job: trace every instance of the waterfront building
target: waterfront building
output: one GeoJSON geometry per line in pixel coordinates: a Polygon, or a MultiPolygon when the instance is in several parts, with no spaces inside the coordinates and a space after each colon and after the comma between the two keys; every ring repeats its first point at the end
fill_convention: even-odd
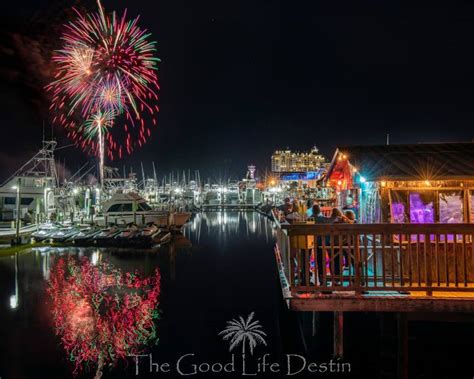
{"type": "Polygon", "coordinates": [[[326,159],[323,155],[319,154],[319,151],[317,147],[313,147],[309,152],[294,152],[288,149],[284,150],[276,150],[271,157],[271,162],[272,172],[277,173],[302,173],[319,171],[320,169],[325,167],[326,159]]]}
{"type": "Polygon", "coordinates": [[[343,208],[354,208],[360,212],[360,222],[365,223],[377,223],[381,222],[402,223],[474,223],[474,143],[438,143],[432,144],[392,145],[339,147],[335,153],[326,176],[326,184],[334,188],[337,194],[336,205],[343,208]]]}
{"type": "Polygon", "coordinates": [[[277,243],[276,258],[283,293],[289,309],[300,311],[334,311],[334,353],[341,356],[343,344],[343,312],[436,312],[473,313],[474,306],[474,143],[438,143],[424,144],[338,147],[323,182],[336,192],[335,205],[344,210],[353,210],[357,215],[357,222],[316,223],[312,220],[280,223],[279,213],[274,211],[277,243]]]}
{"type": "Polygon", "coordinates": [[[289,185],[293,183],[297,183],[298,188],[316,188],[320,179],[322,179],[327,168],[328,164],[326,158],[320,154],[317,147],[313,147],[309,152],[294,152],[288,149],[286,150],[278,150],[274,152],[271,158],[272,175],[278,178],[278,181],[285,185],[289,185]]]}

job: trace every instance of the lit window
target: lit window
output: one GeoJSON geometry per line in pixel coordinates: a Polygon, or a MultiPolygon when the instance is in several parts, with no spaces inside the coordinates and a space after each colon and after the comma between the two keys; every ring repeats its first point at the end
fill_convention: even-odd
{"type": "Polygon", "coordinates": [[[440,223],[462,223],[464,218],[463,215],[464,211],[463,200],[463,191],[441,191],[439,194],[439,219],[440,223]]]}

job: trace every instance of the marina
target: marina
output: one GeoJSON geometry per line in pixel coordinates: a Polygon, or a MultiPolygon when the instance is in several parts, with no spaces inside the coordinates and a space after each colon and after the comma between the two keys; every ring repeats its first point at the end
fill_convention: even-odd
{"type": "MultiPolygon", "coordinates": [[[[434,313],[444,321],[474,312],[473,235],[470,182],[474,175],[465,164],[448,168],[444,161],[459,162],[461,158],[474,152],[473,144],[426,145],[421,148],[410,146],[388,146],[337,149],[331,162],[318,158],[316,166],[305,165],[305,172],[295,163],[285,163],[292,169],[282,172],[282,163],[273,163],[273,173],[259,176],[254,165],[249,165],[245,179],[227,184],[201,184],[196,170],[196,180],[186,180],[184,174],[176,183],[170,174],[158,187],[155,173],[152,181],[143,174],[143,180],[116,178],[113,186],[89,187],[83,183],[48,188],[49,198],[37,196],[36,203],[37,214],[33,214],[28,224],[15,217],[13,228],[3,230],[4,240],[33,243],[31,251],[45,251],[47,256],[77,251],[94,252],[90,259],[101,257],[159,256],[180,246],[193,250],[204,244],[201,239],[203,233],[221,246],[230,246],[243,236],[265,241],[267,268],[281,289],[273,289],[280,318],[290,317],[292,328],[307,328],[308,315],[312,315],[312,333],[303,332],[296,340],[292,336],[290,345],[310,355],[322,347],[317,344],[312,348],[315,335],[325,339],[324,355],[341,359],[354,354],[347,342],[354,331],[346,329],[359,314],[371,313],[383,323],[376,333],[397,333],[399,366],[392,372],[402,376],[410,368],[407,325],[434,313]],[[334,209],[352,212],[361,222],[332,221],[334,209]],[[418,149],[417,159],[402,167],[400,161],[414,148],[418,149]],[[419,177],[420,168],[425,167],[428,161],[433,174],[429,180],[419,177]],[[399,315],[394,329],[385,329],[393,314],[399,315]],[[374,172],[374,161],[381,162],[390,154],[390,159],[374,172]],[[315,217],[313,204],[317,204],[320,215],[315,217]],[[330,339],[325,335],[328,328],[332,330],[330,339]]],[[[34,177],[42,184],[49,179],[48,174],[34,174],[30,171],[12,178],[8,183],[31,183],[34,177]]],[[[285,331],[274,337],[285,340],[294,333],[285,331]]],[[[54,155],[51,151],[49,160],[50,173],[54,172],[54,155]]],[[[20,189],[17,193],[20,203],[24,192],[20,189]]],[[[19,255],[32,254],[24,249],[19,255]]],[[[29,210],[20,207],[20,215],[29,210]]],[[[15,296],[12,305],[20,304],[15,296]]],[[[169,265],[177,258],[171,255],[169,265]]],[[[295,156],[288,151],[283,156],[295,156]]],[[[175,271],[169,274],[176,279],[175,271]]]]}
{"type": "Polygon", "coordinates": [[[3,126],[0,147],[0,379],[38,379],[212,378],[473,379],[474,370],[474,139],[472,135],[474,92],[474,53],[469,49],[474,15],[472,4],[437,2],[423,4],[387,2],[305,2],[298,5],[280,1],[198,2],[24,0],[20,5],[6,1],[0,13],[0,118],[3,126]]]}
{"type": "MultiPolygon", "coordinates": [[[[225,211],[197,214],[170,243],[161,246],[153,252],[141,249],[101,247],[35,247],[16,256],[0,258],[1,288],[0,292],[1,306],[0,320],[14,326],[5,333],[0,345],[5,352],[0,359],[2,363],[21,360],[25,354],[31,357],[16,373],[20,376],[30,375],[41,367],[48,367],[51,378],[59,378],[70,375],[70,364],[64,357],[64,351],[58,346],[48,318],[48,306],[50,302],[45,291],[57,261],[68,256],[78,259],[87,259],[100,267],[101,262],[107,262],[126,272],[139,271],[148,276],[159,266],[162,277],[159,329],[160,344],[150,345],[148,350],[157,362],[173,362],[185,351],[199,351],[194,360],[198,362],[211,359],[228,362],[227,350],[214,336],[234,314],[244,313],[249,309],[257,309],[257,316],[268,335],[268,352],[276,362],[286,353],[298,354],[319,361],[332,357],[331,311],[313,312],[299,299],[298,312],[290,312],[281,293],[277,267],[272,252],[280,232],[269,219],[252,211],[242,212],[225,211]],[[42,348],[39,352],[31,342],[31,334],[42,340],[42,348]],[[10,341],[16,341],[23,349],[3,349],[10,341]],[[41,304],[36,312],[29,312],[29,304],[41,304]],[[210,344],[203,347],[202,340],[213,340],[210,344]],[[175,342],[176,338],[183,339],[178,346],[175,342]]],[[[352,376],[356,377],[367,369],[378,376],[382,372],[397,372],[389,363],[380,364],[386,354],[396,354],[397,347],[384,341],[397,338],[396,329],[392,329],[394,313],[386,312],[373,313],[357,312],[352,308],[344,317],[345,361],[352,362],[352,376]]],[[[458,315],[458,324],[447,321],[430,321],[429,328],[420,319],[434,313],[423,313],[420,308],[419,312],[403,312],[411,326],[410,357],[421,358],[435,366],[436,356],[432,353],[419,351],[417,346],[427,346],[434,352],[440,349],[438,338],[442,332],[446,341],[463,340],[467,349],[472,335],[469,320],[458,315]],[[438,330],[436,336],[428,332],[433,326],[438,330]]],[[[123,378],[135,376],[133,361],[125,366],[120,365],[105,373],[109,376],[123,378]]],[[[140,366],[141,375],[151,377],[157,373],[148,373],[148,362],[140,366]]],[[[333,310],[335,305],[328,299],[320,307],[333,310]]],[[[460,355],[454,351],[444,355],[445,359],[451,360],[460,355]]],[[[412,370],[415,361],[409,360],[412,370]]],[[[85,377],[94,375],[85,371],[85,377]]],[[[249,373],[257,369],[251,366],[249,373]]]]}

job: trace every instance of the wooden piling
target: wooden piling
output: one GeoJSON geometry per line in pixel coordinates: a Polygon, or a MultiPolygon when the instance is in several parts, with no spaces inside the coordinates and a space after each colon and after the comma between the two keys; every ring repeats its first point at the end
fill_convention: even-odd
{"type": "Polygon", "coordinates": [[[335,358],[343,358],[343,312],[337,311],[334,312],[333,323],[333,329],[334,335],[333,333],[334,341],[334,354],[333,354],[335,358]]]}

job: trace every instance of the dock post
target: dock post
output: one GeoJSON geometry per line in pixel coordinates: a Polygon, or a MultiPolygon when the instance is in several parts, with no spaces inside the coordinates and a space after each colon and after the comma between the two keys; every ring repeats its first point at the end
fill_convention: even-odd
{"type": "Polygon", "coordinates": [[[317,333],[317,320],[316,320],[318,315],[317,314],[314,310],[312,313],[312,337],[315,337],[317,333]]]}
{"type": "Polygon", "coordinates": [[[407,315],[403,313],[397,313],[397,338],[398,342],[397,361],[397,365],[398,379],[408,379],[408,326],[407,315]]]}
{"type": "Polygon", "coordinates": [[[334,350],[334,354],[333,354],[335,358],[343,358],[343,312],[339,311],[335,311],[333,319],[333,328],[334,350]]]}

